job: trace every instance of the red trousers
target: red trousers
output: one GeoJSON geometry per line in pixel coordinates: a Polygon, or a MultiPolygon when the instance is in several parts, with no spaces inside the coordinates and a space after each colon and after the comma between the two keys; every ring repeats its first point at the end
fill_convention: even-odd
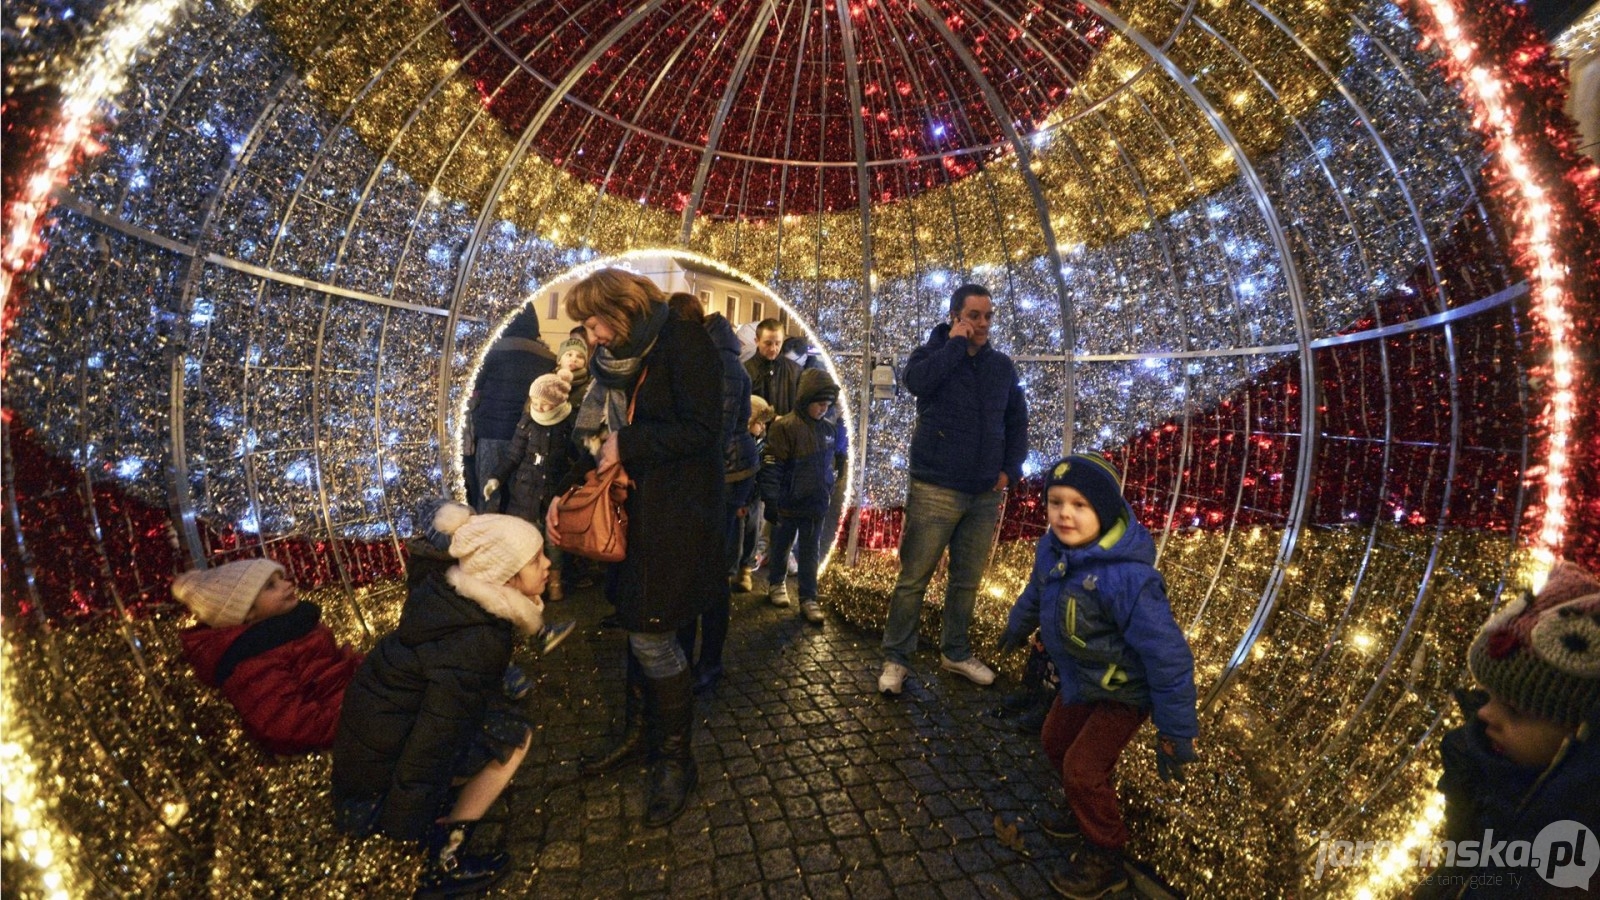
{"type": "Polygon", "coordinates": [[[1043,725],[1042,742],[1047,757],[1060,774],[1067,801],[1088,843],[1104,849],[1121,850],[1129,840],[1113,782],[1117,759],[1149,714],[1129,705],[1109,701],[1063,704],[1058,694],[1043,725]]]}

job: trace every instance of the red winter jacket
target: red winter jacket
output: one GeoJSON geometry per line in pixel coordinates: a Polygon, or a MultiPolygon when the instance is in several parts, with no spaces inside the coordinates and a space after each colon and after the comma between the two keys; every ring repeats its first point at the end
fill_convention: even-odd
{"type": "Polygon", "coordinates": [[[206,685],[219,686],[243,719],[246,732],[272,753],[290,754],[332,747],[345,692],[364,655],[336,642],[332,631],[320,622],[320,610],[314,603],[302,602],[289,612],[252,624],[221,628],[198,625],[181,632],[185,655],[206,685]]]}

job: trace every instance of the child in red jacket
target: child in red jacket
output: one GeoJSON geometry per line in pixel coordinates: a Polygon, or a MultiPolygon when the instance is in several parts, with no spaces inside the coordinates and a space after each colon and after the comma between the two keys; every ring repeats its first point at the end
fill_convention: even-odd
{"type": "Polygon", "coordinates": [[[281,564],[265,559],[251,559],[179,574],[172,586],[172,596],[190,609],[201,623],[181,633],[185,655],[205,684],[220,688],[242,717],[246,732],[272,753],[290,754],[332,747],[345,691],[364,656],[347,645],[338,644],[331,630],[320,622],[320,608],[314,603],[300,601],[281,564]]]}

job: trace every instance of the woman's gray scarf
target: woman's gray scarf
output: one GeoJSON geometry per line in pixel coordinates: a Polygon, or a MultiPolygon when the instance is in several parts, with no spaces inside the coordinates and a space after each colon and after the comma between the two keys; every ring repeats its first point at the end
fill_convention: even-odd
{"type": "Polygon", "coordinates": [[[645,356],[650,352],[670,314],[670,308],[664,303],[652,302],[650,312],[633,320],[628,343],[614,350],[606,346],[597,347],[590,360],[591,383],[584,397],[574,424],[574,441],[580,443],[597,436],[604,430],[616,432],[628,424],[628,405],[645,356]]]}

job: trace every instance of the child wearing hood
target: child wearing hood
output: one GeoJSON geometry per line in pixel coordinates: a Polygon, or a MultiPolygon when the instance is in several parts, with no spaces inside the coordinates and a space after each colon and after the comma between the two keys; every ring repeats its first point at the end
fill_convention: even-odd
{"type": "Polygon", "coordinates": [[[286,577],[283,566],[267,558],[234,561],[211,569],[185,572],[176,577],[171,588],[174,598],[188,607],[200,623],[181,633],[184,653],[203,683],[220,688],[241,716],[246,733],[273,754],[292,754],[332,747],[345,691],[362,661],[362,653],[337,642],[332,631],[320,621],[319,605],[299,599],[295,583],[286,577]]]}
{"type": "Polygon", "coordinates": [[[1058,839],[1083,839],[1085,846],[1069,865],[1057,867],[1047,878],[1055,892],[1070,898],[1095,898],[1128,885],[1121,856],[1128,839],[1113,781],[1117,759],[1148,716],[1157,727],[1157,770],[1163,780],[1183,777],[1181,766],[1197,759],[1193,744],[1198,732],[1193,654],[1171,611],[1162,578],[1154,567],[1155,543],[1122,497],[1119,477],[1110,462],[1098,454],[1075,454],[1050,466],[1046,489],[1048,530],[1040,537],[1030,581],[1015,604],[999,645],[1002,652],[1020,649],[1037,627],[1060,676],[1060,688],[1043,725],[1042,742],[1048,759],[1060,774],[1070,814],[1040,823],[1047,834],[1058,839]]]}
{"type": "Polygon", "coordinates": [[[768,548],[768,597],[773,606],[787,606],[787,561],[791,547],[798,538],[800,613],[812,624],[821,624],[826,617],[817,601],[817,575],[819,563],[819,533],[827,513],[834,486],[848,449],[843,429],[826,416],[840,390],[824,370],[811,369],[802,372],[797,387],[794,411],[778,418],[771,428],[762,452],[762,465],[758,478],[766,519],[772,523],[772,542],[768,548]]]}

